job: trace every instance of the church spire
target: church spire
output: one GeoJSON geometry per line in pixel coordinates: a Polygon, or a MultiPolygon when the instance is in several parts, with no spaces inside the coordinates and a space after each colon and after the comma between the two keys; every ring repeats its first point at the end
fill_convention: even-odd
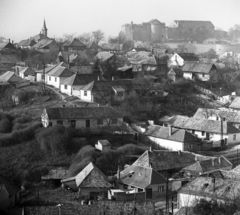
{"type": "Polygon", "coordinates": [[[45,17],[44,20],[42,31],[42,35],[43,33],[46,38],[47,36],[47,30],[48,30],[46,26],[45,17]]]}

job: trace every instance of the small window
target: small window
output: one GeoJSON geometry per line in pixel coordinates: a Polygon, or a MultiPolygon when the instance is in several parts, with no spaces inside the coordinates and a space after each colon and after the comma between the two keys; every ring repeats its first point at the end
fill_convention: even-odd
{"type": "Polygon", "coordinates": [[[49,122],[49,127],[52,127],[52,122],[49,122]]]}
{"type": "Polygon", "coordinates": [[[57,82],[57,78],[55,76],[55,82],[57,82]]]}
{"type": "Polygon", "coordinates": [[[71,126],[74,127],[76,126],[76,121],[75,120],[71,120],[70,123],[71,126]]]}
{"type": "Polygon", "coordinates": [[[49,81],[51,81],[51,77],[49,77],[49,81]]]}
{"type": "Polygon", "coordinates": [[[64,89],[67,89],[67,85],[64,85],[64,89]]]}
{"type": "Polygon", "coordinates": [[[117,118],[113,118],[115,119],[112,119],[112,124],[117,124],[118,121],[117,118]]]}
{"type": "Polygon", "coordinates": [[[103,119],[97,119],[97,125],[103,125],[103,119]]]}
{"type": "Polygon", "coordinates": [[[233,140],[236,140],[236,134],[233,135],[233,140]]]}
{"type": "Polygon", "coordinates": [[[188,149],[192,149],[193,148],[193,144],[188,144],[188,149]]]}
{"type": "Polygon", "coordinates": [[[63,120],[57,120],[57,124],[62,125],[63,125],[63,120]]]}
{"type": "Polygon", "coordinates": [[[117,92],[117,96],[119,97],[123,97],[124,93],[123,95],[123,92],[117,92]]]}
{"type": "Polygon", "coordinates": [[[84,96],[87,96],[87,91],[84,91],[84,96]]]}
{"type": "Polygon", "coordinates": [[[205,131],[202,131],[202,136],[205,136],[205,131]]]}
{"type": "Polygon", "coordinates": [[[158,188],[158,192],[164,192],[165,188],[164,190],[164,186],[159,186],[158,188]]]}

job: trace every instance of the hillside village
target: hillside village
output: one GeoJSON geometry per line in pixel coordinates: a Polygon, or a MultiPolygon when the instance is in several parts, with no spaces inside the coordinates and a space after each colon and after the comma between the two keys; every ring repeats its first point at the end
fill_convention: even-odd
{"type": "Polygon", "coordinates": [[[240,209],[236,202],[239,198],[240,178],[240,170],[238,152],[240,141],[240,48],[239,41],[231,40],[226,31],[216,30],[211,21],[187,21],[175,20],[170,27],[156,19],[140,24],[124,24],[121,33],[122,41],[118,38],[110,38],[108,42],[93,37],[91,41],[76,37],[67,38],[63,41],[48,37],[47,23],[45,19],[40,33],[17,43],[10,40],[0,42],[0,162],[0,214],[40,215],[45,214],[147,214],[185,214],[197,215],[196,210],[202,201],[214,201],[233,205],[229,214],[237,213],[240,209]]]}

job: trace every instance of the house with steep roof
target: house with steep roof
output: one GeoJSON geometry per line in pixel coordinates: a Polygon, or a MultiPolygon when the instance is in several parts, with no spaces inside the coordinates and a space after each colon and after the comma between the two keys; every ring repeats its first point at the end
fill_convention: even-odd
{"type": "Polygon", "coordinates": [[[122,125],[123,120],[123,116],[117,111],[111,107],[107,106],[100,107],[67,107],[45,108],[41,116],[42,120],[43,127],[49,127],[54,126],[58,124],[68,127],[70,126],[78,128],[87,128],[110,127],[118,127],[122,125]]]}
{"type": "Polygon", "coordinates": [[[184,59],[177,53],[173,53],[170,57],[168,61],[168,67],[171,68],[178,68],[182,66],[183,66],[184,62],[184,59]]]}
{"type": "Polygon", "coordinates": [[[111,145],[109,141],[107,140],[98,140],[97,144],[95,144],[95,148],[101,151],[109,151],[107,150],[111,149],[111,145]]]}
{"type": "Polygon", "coordinates": [[[68,188],[75,192],[78,192],[81,198],[84,199],[91,199],[98,200],[98,196],[107,197],[107,190],[114,186],[112,186],[112,185],[102,171],[97,168],[91,161],[82,171],[75,176],[73,177],[61,180],[61,182],[65,188],[68,188]]]}
{"type": "Polygon", "coordinates": [[[217,69],[215,65],[211,63],[195,62],[187,62],[187,64],[186,62],[182,68],[183,76],[183,77],[187,79],[194,80],[199,79],[197,80],[206,81],[210,81],[208,80],[217,81],[218,79],[218,73],[217,69]]]}
{"type": "Polygon", "coordinates": [[[212,146],[210,142],[208,147],[207,147],[203,144],[201,139],[200,139],[195,135],[185,130],[172,128],[171,126],[167,127],[165,127],[157,125],[150,125],[147,129],[145,133],[145,134],[151,141],[160,146],[166,148],[170,150],[189,151],[199,151],[211,148],[212,146]]]}
{"type": "Polygon", "coordinates": [[[4,211],[16,206],[16,205],[20,203],[20,189],[11,182],[1,175],[0,176],[0,211],[4,211]]]}
{"type": "Polygon", "coordinates": [[[97,52],[102,51],[102,48],[94,41],[93,41],[87,45],[87,50],[91,52],[97,52]]]}
{"type": "Polygon", "coordinates": [[[200,119],[206,119],[219,121],[224,120],[230,123],[236,127],[236,128],[240,128],[240,112],[236,111],[228,110],[210,109],[202,108],[198,108],[198,109],[194,115],[193,114],[193,118],[200,119]]]}
{"type": "Polygon", "coordinates": [[[19,72],[19,76],[24,79],[29,80],[32,82],[35,82],[36,80],[36,72],[34,68],[30,67],[24,67],[26,68],[22,68],[19,72]]]}
{"type": "Polygon", "coordinates": [[[11,71],[8,71],[6,72],[0,76],[0,82],[3,83],[16,84],[23,81],[23,80],[20,76],[15,73],[11,71]]]}
{"type": "Polygon", "coordinates": [[[220,156],[220,157],[208,159],[207,160],[197,161],[193,164],[189,166],[183,168],[182,170],[187,177],[195,177],[210,173],[214,171],[221,170],[231,170],[233,165],[232,164],[230,161],[223,156],[220,156]]]}
{"type": "Polygon", "coordinates": [[[173,69],[172,67],[169,72],[167,74],[168,80],[172,82],[175,82],[176,80],[176,74],[174,70],[173,69]]]}
{"type": "Polygon", "coordinates": [[[79,50],[84,51],[86,49],[86,45],[78,39],[76,38],[75,38],[71,41],[67,41],[62,45],[63,51],[70,51],[74,50],[77,51],[79,50]]]}
{"type": "Polygon", "coordinates": [[[143,200],[144,199],[154,199],[158,198],[158,199],[166,196],[166,185],[167,179],[162,175],[150,167],[146,167],[134,165],[132,165],[119,172],[117,175],[119,187],[120,188],[126,191],[126,195],[128,193],[136,193],[136,194],[140,193],[144,194],[143,200]]]}
{"type": "Polygon", "coordinates": [[[156,171],[161,174],[165,176],[168,175],[168,177],[170,177],[175,173],[179,171],[183,168],[188,166],[194,164],[196,161],[201,160],[209,159],[210,157],[205,156],[186,151],[179,151],[161,150],[157,150],[149,151],[147,150],[132,164],[136,166],[141,166],[154,169],[156,171]]]}
{"type": "Polygon", "coordinates": [[[13,50],[16,50],[16,48],[12,42],[11,44],[10,38],[8,42],[0,42],[0,49],[1,53],[3,51],[13,50]]]}
{"type": "Polygon", "coordinates": [[[178,53],[178,54],[184,61],[184,63],[191,62],[199,62],[199,58],[196,54],[192,53],[178,53]]]}
{"type": "Polygon", "coordinates": [[[207,140],[213,141],[213,146],[219,146],[223,147],[220,142],[223,138],[224,142],[224,145],[228,144],[232,144],[240,142],[240,130],[239,130],[230,123],[226,121],[220,121],[205,119],[189,118],[184,122],[176,127],[173,123],[173,127],[175,127],[186,130],[192,133],[197,135],[199,138],[207,140]]]}
{"type": "Polygon", "coordinates": [[[70,77],[66,79],[60,83],[60,91],[63,93],[65,93],[71,96],[77,96],[81,98],[81,92],[80,90],[86,85],[93,81],[97,81],[99,78],[100,77],[94,74],[75,74],[70,77]]]}
{"type": "Polygon", "coordinates": [[[28,38],[30,39],[23,40],[21,41],[17,44],[18,46],[19,47],[24,49],[25,48],[29,49],[37,43],[33,38],[28,38]]]}
{"type": "Polygon", "coordinates": [[[240,97],[236,97],[229,106],[229,108],[233,110],[234,111],[239,111],[240,109],[240,97]]]}
{"type": "Polygon", "coordinates": [[[201,199],[210,200],[217,200],[219,203],[223,202],[222,203],[234,201],[238,198],[239,198],[240,182],[239,181],[224,179],[208,177],[197,177],[189,182],[189,183],[180,188],[178,191],[177,197],[178,201],[178,208],[185,207],[189,207],[194,206],[197,202],[197,201],[201,199]]]}
{"type": "Polygon", "coordinates": [[[96,55],[96,59],[98,59],[102,62],[110,61],[111,62],[115,56],[115,54],[109,52],[103,51],[100,52],[96,55]]]}
{"type": "Polygon", "coordinates": [[[59,89],[60,89],[60,83],[62,82],[73,75],[74,75],[74,73],[64,66],[63,62],[50,69],[45,75],[45,80],[46,84],[52,85],[53,86],[59,89]]]}
{"type": "Polygon", "coordinates": [[[35,48],[36,50],[44,53],[49,52],[57,52],[59,51],[59,47],[55,40],[49,39],[42,39],[39,41],[34,45],[33,46],[34,50],[35,48]]]}

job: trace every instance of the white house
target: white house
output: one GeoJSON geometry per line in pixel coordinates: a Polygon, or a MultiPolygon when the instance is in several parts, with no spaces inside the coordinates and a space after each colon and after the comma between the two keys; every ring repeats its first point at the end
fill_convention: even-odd
{"type": "Polygon", "coordinates": [[[19,71],[19,76],[24,79],[29,80],[31,81],[29,82],[35,82],[36,80],[36,74],[35,69],[34,69],[30,67],[26,67],[22,69],[19,71]]]}
{"type": "Polygon", "coordinates": [[[76,96],[81,97],[81,93],[80,89],[84,87],[86,85],[93,81],[98,79],[98,76],[97,76],[93,74],[75,74],[70,77],[66,79],[60,83],[60,91],[63,93],[65,93],[71,96],[76,96]]]}
{"type": "Polygon", "coordinates": [[[95,148],[96,148],[102,151],[106,151],[110,149],[111,147],[111,145],[109,141],[107,140],[98,140],[97,144],[95,144],[95,148]]]}
{"type": "Polygon", "coordinates": [[[61,65],[63,64],[61,63],[55,67],[47,73],[46,72],[45,79],[46,84],[54,86],[54,87],[59,89],[60,87],[60,83],[62,82],[73,75],[74,75],[74,73],[65,67],[61,65]]]}
{"type": "Polygon", "coordinates": [[[209,81],[211,77],[213,82],[218,80],[217,70],[215,65],[211,63],[205,63],[191,62],[187,62],[187,64],[186,62],[182,68],[183,76],[183,77],[187,79],[194,80],[199,79],[197,80],[205,81],[209,81]]]}
{"type": "MultiPolygon", "coordinates": [[[[158,145],[168,149],[170,150],[189,151],[198,151],[203,150],[203,145],[201,139],[200,139],[195,135],[189,132],[182,129],[177,129],[170,127],[172,126],[166,127],[165,127],[157,125],[150,125],[145,133],[146,136],[153,142],[158,145]]],[[[211,146],[210,142],[209,145],[211,146]]]]}
{"type": "Polygon", "coordinates": [[[122,125],[123,119],[122,115],[114,109],[111,107],[104,106],[106,107],[70,107],[48,108],[44,109],[44,110],[41,116],[42,120],[42,123],[44,127],[49,127],[54,126],[58,124],[68,127],[70,126],[78,128],[87,128],[110,127],[117,127],[122,125]]]}
{"type": "Polygon", "coordinates": [[[207,119],[189,118],[181,124],[178,124],[176,127],[174,124],[171,126],[187,130],[194,134],[196,134],[199,138],[212,141],[215,146],[219,146],[222,137],[226,145],[227,144],[232,144],[239,143],[240,141],[240,130],[239,130],[228,122],[226,121],[220,121],[207,119]]]}
{"type": "Polygon", "coordinates": [[[49,72],[54,68],[58,66],[59,65],[48,65],[46,68],[39,70],[36,71],[36,81],[39,82],[45,81],[45,80],[44,73],[45,75],[49,72]]]}
{"type": "Polygon", "coordinates": [[[168,63],[168,67],[171,68],[179,67],[183,66],[184,62],[184,59],[176,53],[175,53],[169,58],[168,63]]]}

